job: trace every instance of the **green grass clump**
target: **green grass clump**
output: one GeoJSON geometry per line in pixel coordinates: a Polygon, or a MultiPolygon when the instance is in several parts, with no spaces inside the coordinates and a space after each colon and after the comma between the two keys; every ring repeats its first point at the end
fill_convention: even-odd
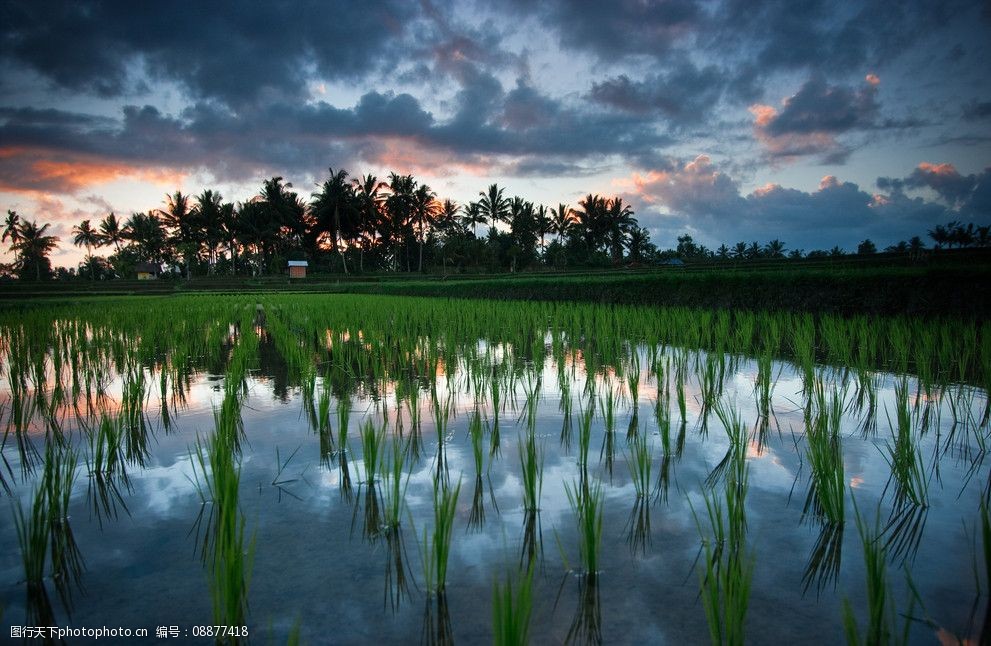
{"type": "Polygon", "coordinates": [[[522,646],[529,643],[529,629],[532,606],[532,584],[533,568],[528,568],[525,575],[515,581],[507,575],[504,583],[496,581],[494,585],[492,606],[493,616],[493,643],[498,646],[522,646]]]}

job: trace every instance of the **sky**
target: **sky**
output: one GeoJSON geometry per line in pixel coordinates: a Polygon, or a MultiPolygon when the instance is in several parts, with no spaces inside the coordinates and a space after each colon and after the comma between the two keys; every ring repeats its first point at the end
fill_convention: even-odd
{"type": "Polygon", "coordinates": [[[952,220],[989,224],[991,212],[991,2],[768,0],[588,0],[260,2],[0,0],[0,207],[51,225],[62,241],[52,263],[72,266],[85,254],[71,245],[71,228],[83,220],[162,208],[166,193],[218,190],[230,201],[244,201],[259,192],[263,179],[281,175],[307,198],[332,168],[359,174],[412,173],[440,196],[465,204],[493,182],[535,203],[576,205],[588,193],[624,197],[660,248],[670,247],[684,233],[709,246],[780,238],[789,249],[852,248],[868,237],[881,248],[952,220]]]}

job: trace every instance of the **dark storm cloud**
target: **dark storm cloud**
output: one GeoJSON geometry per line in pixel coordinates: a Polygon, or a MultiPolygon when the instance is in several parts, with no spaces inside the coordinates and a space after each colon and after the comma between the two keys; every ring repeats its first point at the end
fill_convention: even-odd
{"type": "Polygon", "coordinates": [[[965,175],[961,174],[952,164],[946,163],[936,164],[920,163],[910,175],[897,182],[899,186],[910,188],[930,188],[948,204],[963,213],[978,216],[991,216],[991,168],[985,168],[981,173],[965,175]]]}
{"type": "Polygon", "coordinates": [[[75,175],[68,179],[62,174],[37,175],[41,151],[98,165],[129,165],[135,168],[161,167],[183,172],[206,170],[219,178],[235,180],[256,179],[260,172],[312,173],[328,165],[351,166],[360,162],[389,162],[387,141],[394,140],[410,150],[422,150],[425,156],[444,152],[448,164],[477,160],[480,155],[519,157],[515,162],[499,162],[518,173],[572,170],[578,161],[613,155],[636,160],[641,164],[656,163],[671,140],[640,120],[606,112],[569,108],[521,82],[508,94],[495,77],[479,71],[458,95],[459,108],[453,117],[440,122],[409,94],[367,92],[350,108],[339,108],[327,103],[269,103],[234,111],[212,102],[198,102],[176,115],[166,115],[153,106],[126,106],[119,121],[58,111],[10,110],[0,111],[0,139],[3,143],[4,186],[17,189],[19,180],[25,188],[78,191],[82,186],[75,175]]]}
{"type": "Polygon", "coordinates": [[[399,44],[416,6],[411,3],[388,0],[365,2],[276,1],[263,3],[174,1],[133,3],[128,0],[109,0],[81,3],[52,0],[6,1],[0,14],[0,59],[26,66],[62,88],[113,97],[130,92],[141,79],[133,77],[134,65],[140,61],[153,78],[180,82],[194,97],[218,99],[233,105],[267,95],[298,96],[304,95],[308,67],[329,79],[357,78],[399,56],[399,44]]]}
{"type": "Polygon", "coordinates": [[[641,81],[632,81],[624,74],[593,85],[589,96],[593,101],[625,111],[635,113],[660,115],[676,125],[697,123],[707,118],[715,107],[729,84],[727,75],[713,64],[700,69],[687,61],[661,74],[651,74],[641,81]]]}
{"type": "Polygon", "coordinates": [[[806,82],[796,94],[786,99],[783,109],[767,122],[762,128],[772,137],[790,134],[808,134],[817,132],[835,134],[845,132],[855,128],[863,128],[871,126],[878,111],[875,86],[869,84],[857,89],[829,85],[821,78],[813,78],[806,82]]]}
{"type": "Polygon", "coordinates": [[[541,19],[556,31],[562,45],[567,48],[593,53],[606,60],[615,60],[628,55],[662,56],[687,39],[696,31],[705,17],[701,4],[690,0],[621,0],[614,2],[602,2],[598,0],[558,0],[540,3],[521,3],[532,8],[536,7],[541,19]]]}
{"type": "Polygon", "coordinates": [[[965,105],[962,112],[965,119],[972,121],[991,119],[991,101],[985,101],[981,102],[973,101],[966,105],[965,105]]]}
{"type": "Polygon", "coordinates": [[[825,74],[862,73],[869,68],[887,63],[902,54],[915,42],[936,32],[947,24],[951,18],[973,8],[973,1],[939,2],[916,1],[895,3],[879,0],[844,5],[826,0],[727,0],[715,10],[701,37],[704,42],[757,65],[766,73],[778,70],[814,70],[825,74]]]}

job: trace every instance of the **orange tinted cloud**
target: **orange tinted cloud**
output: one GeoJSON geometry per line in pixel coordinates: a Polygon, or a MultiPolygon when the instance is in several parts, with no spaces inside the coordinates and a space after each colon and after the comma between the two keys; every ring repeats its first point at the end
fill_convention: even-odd
{"type": "Polygon", "coordinates": [[[442,177],[463,174],[478,176],[489,176],[498,162],[486,157],[480,157],[467,161],[462,160],[454,161],[455,156],[446,151],[429,148],[413,137],[389,137],[378,140],[374,150],[370,154],[366,154],[366,161],[376,164],[399,173],[408,173],[438,177],[442,177]]]}
{"type": "Polygon", "coordinates": [[[947,163],[934,164],[926,162],[921,162],[918,166],[918,170],[924,173],[940,176],[949,177],[954,177],[959,174],[953,164],[947,163]]]}
{"type": "Polygon", "coordinates": [[[74,193],[94,185],[107,183],[122,179],[135,179],[168,186],[180,185],[186,174],[173,169],[137,166],[130,164],[105,160],[90,156],[60,153],[39,149],[9,147],[0,149],[0,190],[29,194],[44,193],[74,193]]]}

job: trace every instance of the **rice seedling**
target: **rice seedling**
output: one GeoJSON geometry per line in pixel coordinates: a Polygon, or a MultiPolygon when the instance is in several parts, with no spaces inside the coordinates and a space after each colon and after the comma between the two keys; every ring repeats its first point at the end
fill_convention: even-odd
{"type": "Polygon", "coordinates": [[[844,632],[848,643],[852,645],[869,644],[907,643],[912,611],[907,613],[903,630],[898,634],[895,622],[895,609],[890,593],[887,571],[887,553],[886,548],[880,538],[880,516],[876,512],[873,527],[869,526],[860,513],[854,500],[855,518],[863,552],[866,581],[866,597],[867,621],[862,634],[853,609],[848,598],[844,600],[843,611],[844,632]]]}
{"type": "Polygon", "coordinates": [[[14,522],[20,548],[25,578],[29,585],[43,585],[52,520],[49,510],[48,492],[44,486],[38,486],[32,496],[27,516],[19,500],[14,507],[14,522]]]}
{"type": "Polygon", "coordinates": [[[807,592],[814,583],[819,594],[831,584],[835,587],[838,581],[841,563],[844,523],[823,523],[821,527],[815,544],[811,552],[802,578],[803,586],[803,592],[807,592]]]}
{"type": "Polygon", "coordinates": [[[46,503],[49,516],[52,575],[57,589],[64,602],[68,605],[72,584],[78,584],[85,566],[70,523],[69,508],[72,491],[77,474],[78,457],[72,449],[67,447],[57,448],[53,444],[49,444],[46,449],[45,464],[42,485],[46,492],[46,503]]]}
{"type": "Polygon", "coordinates": [[[519,453],[521,469],[521,477],[523,488],[523,499],[524,510],[532,512],[538,511],[540,498],[542,492],[544,460],[543,450],[536,443],[535,436],[528,432],[526,438],[519,443],[519,453]]]}
{"type": "Polygon", "coordinates": [[[452,533],[461,486],[460,480],[453,488],[445,483],[439,478],[435,478],[433,492],[434,525],[432,534],[428,536],[426,528],[424,530],[422,559],[427,590],[440,595],[445,591],[452,533]]]}
{"type": "Polygon", "coordinates": [[[493,587],[492,609],[493,619],[493,643],[499,646],[521,646],[529,643],[529,629],[532,606],[532,568],[527,568],[526,573],[512,577],[507,575],[502,583],[496,580],[493,587]]]}
{"type": "Polygon", "coordinates": [[[560,435],[560,442],[565,451],[570,452],[573,428],[573,421],[572,414],[573,404],[569,389],[565,387],[562,392],[560,403],[560,409],[562,413],[562,425],[560,435]]]}
{"type": "Polygon", "coordinates": [[[603,642],[602,633],[601,596],[598,577],[593,575],[579,577],[578,584],[577,607],[564,643],[578,643],[599,644],[603,642]]]}
{"type": "Polygon", "coordinates": [[[195,455],[196,481],[202,496],[209,495],[212,509],[204,541],[204,555],[207,559],[214,620],[217,624],[232,625],[244,625],[248,614],[247,594],[250,583],[254,549],[254,538],[245,544],[245,519],[239,507],[240,467],[234,447],[237,435],[234,422],[228,413],[215,411],[215,431],[207,442],[198,441],[195,455]]]}
{"type": "Polygon", "coordinates": [[[384,484],[384,506],[383,523],[387,530],[395,531],[399,528],[405,499],[405,495],[409,480],[409,473],[403,480],[403,472],[405,464],[405,450],[401,445],[401,441],[394,438],[391,444],[389,459],[384,462],[382,472],[384,484]]]}
{"type": "Polygon", "coordinates": [[[339,459],[343,460],[348,448],[349,423],[351,411],[351,402],[350,397],[343,396],[338,399],[337,408],[338,440],[337,442],[339,459]]]}
{"type": "Polygon", "coordinates": [[[118,507],[127,511],[121,487],[126,491],[130,491],[130,483],[126,469],[126,457],[123,446],[123,433],[118,419],[103,415],[95,429],[89,428],[85,430],[89,440],[89,451],[86,461],[90,478],[89,489],[90,509],[102,524],[103,517],[116,518],[118,507]]]}
{"type": "Polygon", "coordinates": [[[466,531],[481,531],[485,522],[485,503],[484,498],[485,490],[483,480],[481,474],[477,472],[474,482],[472,501],[472,505],[469,513],[466,531]]]}
{"type": "Polygon", "coordinates": [[[402,527],[398,527],[385,533],[386,547],[386,554],[385,589],[384,593],[393,612],[397,612],[400,608],[402,602],[409,599],[411,595],[410,584],[412,577],[408,562],[408,557],[402,527]]]}
{"type": "Polygon", "coordinates": [[[651,535],[650,502],[645,498],[638,497],[635,501],[629,518],[627,522],[627,542],[633,555],[643,557],[646,553],[646,548],[650,543],[651,535]]]}
{"type": "Polygon", "coordinates": [[[671,419],[669,401],[669,395],[667,391],[667,384],[665,383],[664,389],[660,391],[654,405],[655,418],[661,443],[662,454],[669,457],[671,453],[671,440],[670,436],[671,426],[671,419]]]}
{"type": "Polygon", "coordinates": [[[584,408],[579,419],[578,448],[578,464],[580,469],[583,474],[587,472],[588,462],[588,456],[591,434],[592,421],[594,416],[594,402],[590,401],[588,406],[584,408]]]}
{"type": "Polygon", "coordinates": [[[700,589],[712,644],[744,644],[744,632],[754,566],[754,556],[746,551],[745,540],[746,527],[745,502],[748,485],[748,470],[745,466],[731,471],[737,474],[727,479],[724,492],[703,491],[708,521],[708,529],[703,527],[696,515],[696,521],[702,540],[702,569],[700,573],[700,589]]]}
{"type": "Polygon", "coordinates": [[[470,438],[476,475],[480,476],[483,470],[484,462],[484,453],[483,448],[484,430],[480,410],[476,407],[470,419],[468,433],[470,438]]]}
{"type": "Polygon", "coordinates": [[[915,505],[925,507],[928,503],[928,480],[925,473],[922,457],[915,443],[911,413],[908,403],[907,383],[903,380],[895,386],[896,399],[895,410],[897,423],[893,423],[888,412],[888,420],[893,436],[893,442],[887,444],[885,457],[891,469],[891,477],[895,483],[895,507],[901,507],[906,501],[915,505]]]}
{"type": "Polygon", "coordinates": [[[383,452],[383,447],[385,436],[385,427],[377,428],[369,418],[361,427],[362,460],[364,467],[364,483],[370,486],[374,484],[384,457],[383,452]]]}
{"type": "Polygon", "coordinates": [[[649,501],[652,495],[651,490],[651,478],[652,462],[651,451],[648,445],[646,436],[642,435],[631,440],[627,452],[627,462],[637,498],[649,501]]]}
{"type": "Polygon", "coordinates": [[[604,421],[606,434],[609,435],[615,431],[615,417],[616,395],[611,385],[607,383],[605,391],[605,397],[600,396],[599,400],[600,412],[604,421]]]}
{"type": "Polygon", "coordinates": [[[819,408],[811,424],[807,426],[806,439],[806,456],[811,466],[811,486],[805,503],[804,514],[811,510],[818,517],[830,523],[840,523],[844,521],[845,480],[843,458],[839,433],[839,428],[843,407],[842,397],[834,391],[826,405],[824,395],[819,395],[819,408]]]}
{"type": "Polygon", "coordinates": [[[580,483],[565,484],[565,491],[571,507],[577,519],[578,537],[580,559],[586,576],[592,578],[596,577],[599,571],[599,555],[602,537],[603,501],[602,485],[598,482],[589,488],[588,482],[584,480],[580,483]]]}

